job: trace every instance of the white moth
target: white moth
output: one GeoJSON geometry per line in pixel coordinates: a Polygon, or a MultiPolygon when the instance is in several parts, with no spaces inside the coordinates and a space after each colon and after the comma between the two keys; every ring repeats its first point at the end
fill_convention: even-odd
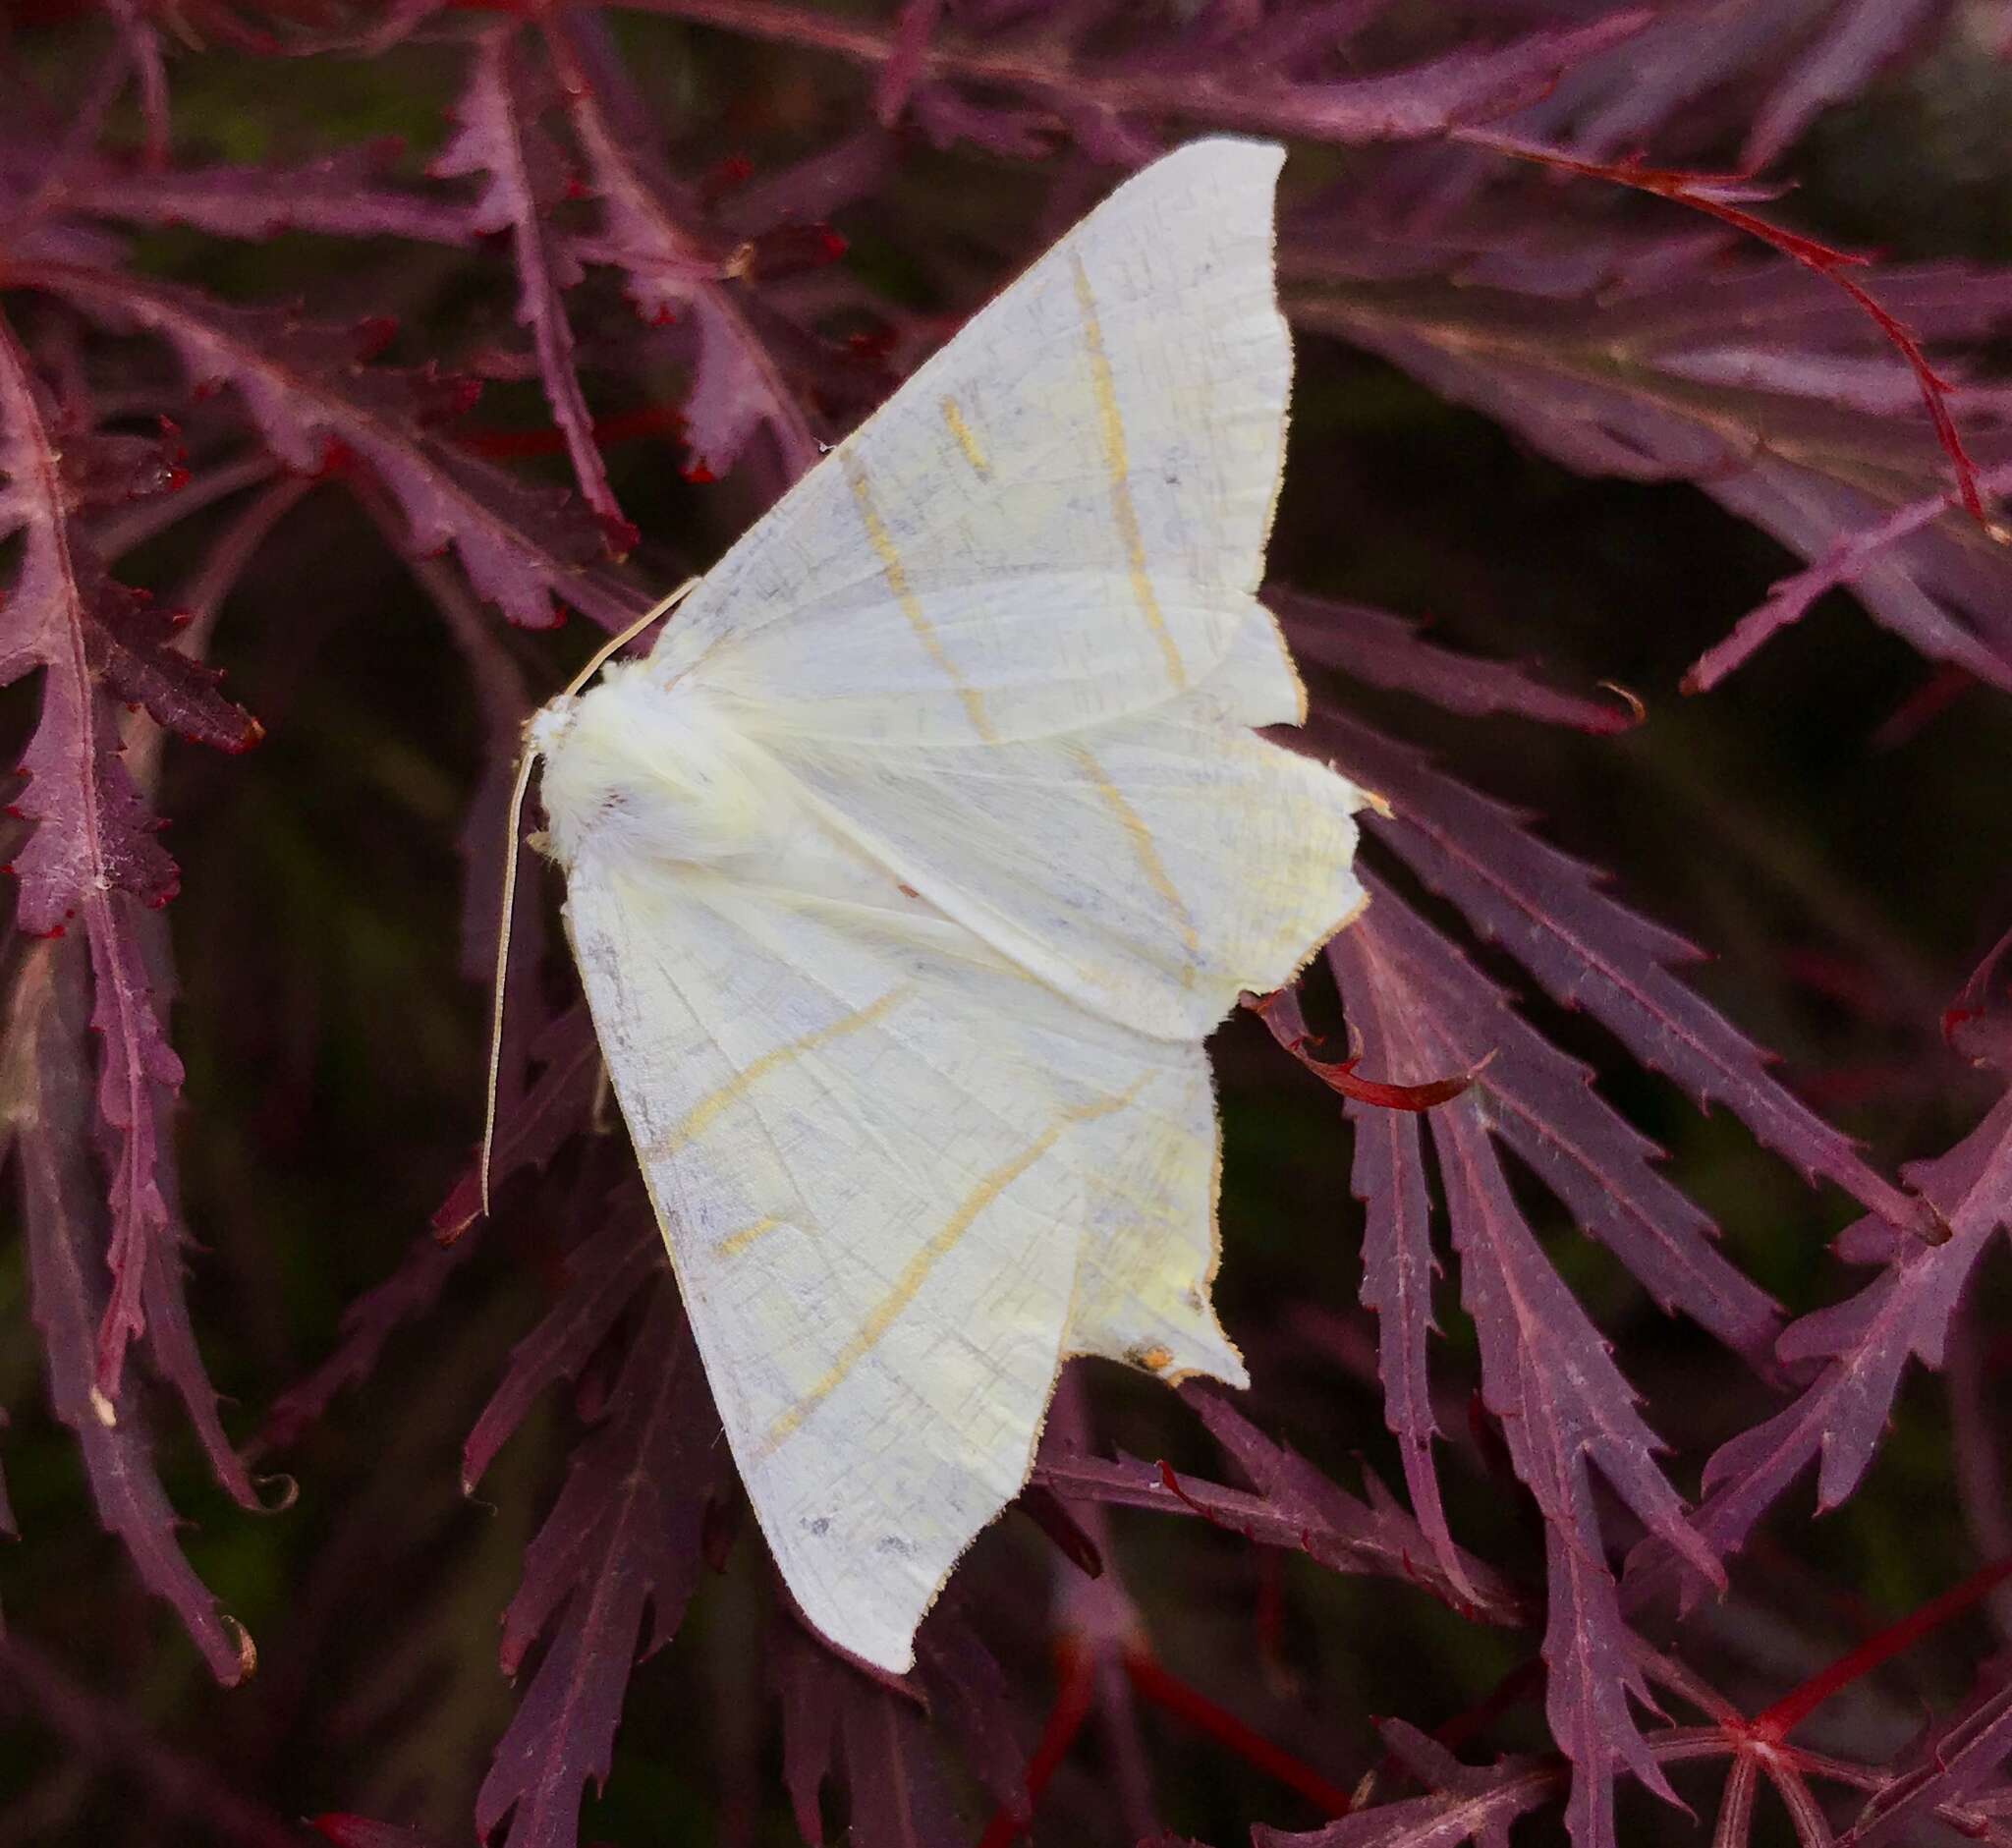
{"type": "Polygon", "coordinates": [[[576,961],[732,1450],[776,1563],[806,1614],[834,1642],[892,1672],[911,1666],[913,1633],[961,1552],[1023,1485],[1061,1362],[1084,1352],[1245,1384],[1245,1370],[1212,1312],[1220,1141],[1203,1039],[1244,990],[1280,985],[1364,901],[1351,868],[1357,789],[1252,729],[1304,717],[1304,690],[1257,589],[1280,475],[1291,355],[1271,277],[1276,145],[1213,139],[1178,150],[1130,181],[970,323],[747,534],[694,592],[650,654],[543,708],[531,727],[576,961]]]}

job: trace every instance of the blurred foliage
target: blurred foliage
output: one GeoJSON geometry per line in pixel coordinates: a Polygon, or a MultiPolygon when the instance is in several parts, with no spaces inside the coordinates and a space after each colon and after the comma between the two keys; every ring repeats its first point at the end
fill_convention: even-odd
{"type": "MultiPolygon", "coordinates": [[[[1692,486],[1577,476],[1377,359],[1305,336],[1271,572],[1300,588],[1435,619],[1434,638],[1490,657],[1538,658],[1557,685],[1620,682],[1647,701],[1650,721],[1617,739],[1433,712],[1395,694],[1363,700],[1486,790],[1541,812],[1549,838],[1612,870],[1626,899],[1713,950],[1696,982],[1889,1172],[1960,1139],[1990,1091],[1934,1043],[1934,1018],[2012,913],[2003,827],[2012,753],[1997,695],[1975,685],[1895,728],[1938,672],[1837,593],[1709,698],[1677,695],[1685,664],[1796,562],[1692,486]]],[[[195,1326],[234,1436],[331,1348],[344,1307],[400,1265],[477,1137],[488,993],[457,971],[462,869],[455,839],[484,766],[485,737],[460,655],[405,564],[336,486],[311,490],[250,566],[222,613],[215,655],[270,736],[245,765],[171,745],[161,798],[184,886],[170,914],[181,982],[172,1029],[189,1073],[179,1118],[195,1326]]],[[[97,1526],[72,1440],[41,1402],[18,1240],[0,1245],[4,1469],[23,1540],[0,1556],[0,1600],[27,1655],[0,1655],[0,1840],[164,1844],[254,1839],[218,1815],[226,1791],[292,1839],[291,1819],[329,1810],[393,1818],[457,1843],[513,1696],[494,1668],[495,1627],[571,1436],[558,1413],[535,1417],[472,1501],[456,1487],[460,1442],[555,1283],[537,1219],[560,1211],[578,1148],[281,1464],[300,1499],[265,1517],[232,1507],[177,1420],[152,1406],[164,1478],[198,1573],[258,1640],[257,1677],[223,1691],[97,1526]]],[[[1523,1648],[1410,1592],[1249,1550],[1199,1524],[1113,1514],[1114,1566],[1149,1611],[1159,1586],[1191,1588],[1156,1641],[1174,1671],[1346,1786],[1378,1761],[1372,1712],[1432,1726],[1486,1699],[1523,1648]],[[1255,1599],[1282,1600],[1254,1649],[1255,1599]]],[[[1333,1102],[1242,1016],[1221,1033],[1226,1325],[1267,1331],[1251,1416],[1347,1482],[1357,1457],[1398,1480],[1372,1376],[1346,1379],[1302,1317],[1362,1328],[1345,1130],[1333,1102]]],[[[1858,1636],[1952,1585],[1977,1563],[1954,1484],[1944,1380],[1916,1375],[1864,1491],[1822,1521],[1792,1495],[1735,1571],[1736,1601],[1703,1617],[1728,1697],[1760,1707],[1858,1636]]],[[[607,1794],[587,1808],[585,1840],[790,1842],[761,1636],[768,1594],[750,1534],[700,1594],[675,1648],[637,1670],[607,1794]]],[[[1797,188],[1777,215],[1909,256],[2008,260],[2004,67],[1959,32],[1819,124],[1784,163],[1797,188]]],[[[383,57],[270,58],[217,40],[168,45],[178,154],[285,165],[381,136],[404,142],[388,173],[418,179],[460,84],[463,58],[448,28],[383,57]]],[[[257,243],[156,228],[134,247],[141,270],[238,302],[306,299],[319,320],[398,315],[394,360],[517,343],[506,270],[410,246],[385,303],[382,252],[298,232],[257,243]]],[[[1724,1229],[1727,1255],[1797,1314],[1845,1294],[1824,1243],[1856,1211],[1618,1054],[1604,1028],[1535,997],[1532,1014],[1560,1044],[1599,1066],[1605,1094],[1669,1151],[1670,1170],[1724,1229]]],[[[761,174],[863,120],[860,74],[802,49],[636,14],[618,24],[685,172],[745,150],[761,174]]],[[[910,138],[886,191],[836,215],[852,273],[918,314],[965,302],[1048,230],[1039,181],[984,152],[910,138]]],[[[1616,1262],[1533,1191],[1551,1254],[1645,1393],[1687,1494],[1709,1449],[1765,1414],[1771,1397],[1692,1326],[1662,1317],[1616,1262]]],[[[1237,1842],[1254,1819],[1310,1828],[1315,1814],[1259,1772],[1155,1712],[1143,1725],[1164,1820],[1199,1839],[1237,1842]]],[[[759,510],[771,484],[754,463],[714,485],[681,480],[675,442],[612,451],[614,487],[661,560],[709,554],[759,510]]],[[[1974,1651],[1944,1636],[1818,1718],[1807,1741],[1875,1762],[1963,1692],[1974,1651]]],[[[1446,1477],[1452,1530],[1530,1583],[1543,1572],[1538,1520],[1454,1430],[1446,1477]]],[[[1077,1364],[1107,1442],[1218,1475],[1189,1414],[1156,1387],[1104,1363],[1077,1364]]],[[[110,42],[104,21],[54,7],[11,31],[12,84],[74,99],[110,42]]],[[[1051,1788],[1055,1816],[1108,1820],[1113,1744],[1092,1727],[1051,1788]]],[[[967,1568],[1039,1598],[1049,1543],[1010,1515],[967,1568]]],[[[199,567],[216,524],[189,521],[131,556],[135,581],[174,587],[199,567]]],[[[590,640],[577,625],[505,644],[532,693],[560,685],[590,640]]],[[[990,1638],[1017,1683],[1047,1688],[1046,1639],[1010,1630],[990,1638]]],[[[1442,1377],[1472,1379],[1473,1330],[1442,1286],[1442,1377]]],[[[534,382],[490,388],[485,428],[542,424],[534,382]]],[[[1528,1701],[1463,1753],[1546,1746],[1528,1701]]],[[[1685,1819],[1630,1799],[1624,1840],[1688,1840],[1685,1819]]],[[[1979,1326],[2004,1327],[2005,1263],[1984,1272],[1979,1326]]],[[[583,342],[619,304],[593,283],[578,304],[583,342]]],[[[107,135],[136,149],[145,129],[129,95],[107,135]]],[[[3,708],[17,741],[32,716],[18,689],[3,708]]]]}

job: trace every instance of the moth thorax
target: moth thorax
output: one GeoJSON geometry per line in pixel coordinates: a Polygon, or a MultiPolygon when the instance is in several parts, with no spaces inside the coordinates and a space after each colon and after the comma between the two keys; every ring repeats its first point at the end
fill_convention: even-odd
{"type": "Polygon", "coordinates": [[[760,809],[737,738],[688,683],[665,687],[648,676],[646,662],[611,665],[592,690],[546,705],[531,721],[529,738],[543,759],[541,790],[552,853],[568,868],[588,855],[691,863],[718,862],[755,847],[760,809]]]}

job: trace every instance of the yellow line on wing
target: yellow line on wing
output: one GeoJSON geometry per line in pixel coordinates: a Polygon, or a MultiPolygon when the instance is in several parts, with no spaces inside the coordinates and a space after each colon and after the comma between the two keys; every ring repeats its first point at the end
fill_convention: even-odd
{"type": "Polygon", "coordinates": [[[1169,875],[1145,819],[1110,779],[1088,748],[1075,744],[1067,750],[1080,774],[1090,783],[1127,837],[1137,863],[1177,923],[1189,959],[1182,972],[1183,986],[1193,987],[1200,954],[1199,937],[1193,920],[1169,875]]]}
{"type": "Polygon", "coordinates": [[[774,1215],[767,1215],[722,1240],[715,1249],[713,1256],[720,1260],[729,1260],[737,1257],[756,1240],[785,1223],[782,1219],[774,1215]]]}
{"type": "Polygon", "coordinates": [[[963,684],[913,588],[896,547],[874,504],[865,470],[849,451],[842,454],[843,470],[857,503],[868,542],[878,559],[888,588],[931,661],[958,692],[974,729],[982,741],[989,743],[995,739],[978,694],[963,684]]]}
{"type": "Polygon", "coordinates": [[[1029,1145],[981,1178],[933,1237],[910,1260],[887,1294],[877,1303],[837,1354],[827,1372],[770,1426],[762,1448],[766,1454],[788,1439],[821,1402],[840,1386],[860,1360],[879,1341],[922,1288],[935,1264],[950,1253],[977,1220],[1010,1185],[1036,1163],[1072,1126],[1110,1114],[1131,1102],[1141,1086],[1135,1085],[1119,1096],[1103,1098],[1065,1112],[1029,1145]]]}
{"type": "Polygon", "coordinates": [[[947,426],[973,470],[982,478],[988,478],[990,474],[989,466],[974,434],[954,399],[946,396],[941,400],[941,412],[947,426]]]}
{"type": "Polygon", "coordinates": [[[1080,256],[1072,251],[1070,257],[1098,416],[1101,445],[1109,477],[1114,519],[1125,549],[1132,590],[1140,611],[1162,647],[1170,680],[1176,689],[1185,689],[1188,683],[1184,665],[1147,576],[1143,537],[1130,485],[1128,453],[1113,374],[1088,275],[1080,256]]]}
{"type": "Polygon", "coordinates": [[[874,1002],[757,1057],[720,1088],[703,1098],[641,1152],[644,1161],[666,1157],[703,1132],[767,1075],[816,1048],[875,1024],[910,992],[906,985],[890,990],[874,1002]]]}

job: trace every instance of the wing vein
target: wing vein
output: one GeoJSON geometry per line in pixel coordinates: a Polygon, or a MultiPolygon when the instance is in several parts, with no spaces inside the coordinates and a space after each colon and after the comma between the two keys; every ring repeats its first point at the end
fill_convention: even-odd
{"type": "Polygon", "coordinates": [[[935,1265],[951,1253],[982,1213],[1014,1183],[1046,1154],[1072,1126],[1119,1111],[1134,1099],[1144,1080],[1117,1096],[1100,1098],[1065,1111],[1029,1144],[983,1176],[927,1243],[913,1256],[896,1280],[839,1351],[824,1374],[772,1424],[764,1441],[763,1452],[772,1452],[801,1427],[807,1417],[843,1382],[855,1367],[880,1341],[924,1285],[935,1265]]]}

